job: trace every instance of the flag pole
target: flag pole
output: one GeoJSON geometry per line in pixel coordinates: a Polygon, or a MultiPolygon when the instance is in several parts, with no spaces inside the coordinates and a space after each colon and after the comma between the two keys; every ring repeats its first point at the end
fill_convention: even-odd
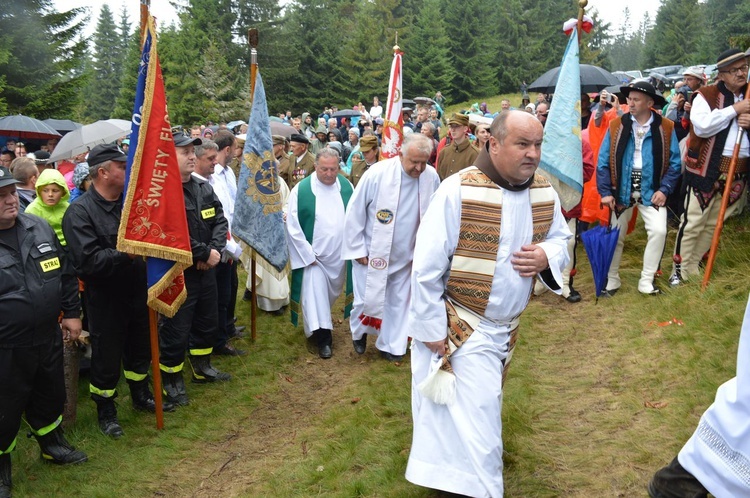
{"type": "Polygon", "coordinates": [[[583,19],[585,12],[585,8],[588,4],[588,0],[579,0],[578,4],[579,6],[577,22],[577,31],[579,47],[581,43],[581,34],[583,19]]]}
{"type": "MultiPolygon", "coordinates": [[[[251,108],[253,101],[258,66],[257,59],[257,48],[259,39],[257,27],[248,29],[248,43],[251,48],[250,81],[250,96],[251,108]]],[[[251,339],[255,343],[257,335],[257,303],[256,280],[256,251],[251,248],[251,266],[250,270],[251,274],[251,339]]]]}
{"type": "MultiPolygon", "coordinates": [[[[738,130],[732,156],[726,176],[726,181],[722,196],[720,210],[715,228],[702,282],[701,290],[704,292],[708,285],[717,253],[721,233],[723,229],[725,213],[727,208],[737,165],[742,137],[745,131],[743,128],[738,126],[738,130]]],[[[748,83],[744,98],[746,99],[750,98],[750,85],[748,83]]],[[[750,73],[747,79],[750,83],[750,73]]]]}
{"type": "MultiPolygon", "coordinates": [[[[151,357],[153,389],[155,408],[156,426],[158,430],[163,430],[164,426],[163,412],[162,383],[159,358],[160,360],[158,329],[158,318],[156,310],[149,306],[149,330],[151,357]]],[[[140,9],[141,50],[145,42],[145,34],[149,20],[150,12],[150,0],[141,0],[140,9]]]]}

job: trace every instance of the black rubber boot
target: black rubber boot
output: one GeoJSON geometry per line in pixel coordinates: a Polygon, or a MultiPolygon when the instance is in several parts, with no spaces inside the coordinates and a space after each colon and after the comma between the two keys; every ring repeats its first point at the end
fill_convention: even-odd
{"type": "Polygon", "coordinates": [[[9,453],[0,455],[0,498],[10,498],[11,496],[12,481],[11,476],[11,457],[9,453]]]}
{"type": "Polygon", "coordinates": [[[81,463],[87,461],[87,455],[81,451],[77,450],[65,440],[62,427],[58,426],[54,430],[43,436],[35,435],[41,450],[41,455],[42,459],[48,462],[61,465],[81,463]]]}
{"type": "Polygon", "coordinates": [[[708,492],[704,486],[691,474],[681,466],[676,456],[669,465],[659,470],[653,477],[648,486],[648,493],[651,498],[708,498],[708,492]]]}
{"type": "Polygon", "coordinates": [[[98,421],[100,429],[102,433],[115,439],[118,439],[124,435],[123,429],[122,429],[117,418],[117,411],[114,401],[114,397],[110,398],[105,398],[98,395],[92,395],[92,398],[95,402],[97,406],[98,421]]]}
{"type": "Polygon", "coordinates": [[[332,357],[332,331],[327,329],[318,329],[316,332],[318,348],[320,358],[324,359],[328,359],[332,357]]]}
{"type": "MultiPolygon", "coordinates": [[[[149,380],[145,379],[141,381],[129,381],[132,404],[134,409],[140,411],[145,411],[153,413],[156,411],[156,407],[154,397],[149,388],[148,381],[149,380]]],[[[175,410],[175,405],[164,399],[162,401],[162,407],[163,411],[170,412],[175,410]]]]}
{"type": "Polygon", "coordinates": [[[182,406],[186,406],[190,403],[187,394],[182,371],[172,373],[162,371],[162,386],[164,397],[164,401],[174,405],[182,406]]]}
{"type": "Polygon", "coordinates": [[[221,372],[211,365],[210,359],[210,355],[202,355],[198,356],[190,356],[189,359],[193,372],[192,381],[195,383],[206,383],[220,381],[227,381],[231,379],[231,376],[227,373],[221,372]]]}

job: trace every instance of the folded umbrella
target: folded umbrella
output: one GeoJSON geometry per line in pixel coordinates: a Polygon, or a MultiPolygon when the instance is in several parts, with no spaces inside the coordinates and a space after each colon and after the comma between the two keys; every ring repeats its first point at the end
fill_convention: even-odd
{"type": "Polygon", "coordinates": [[[612,228],[611,226],[600,225],[585,231],[580,235],[589,259],[594,279],[596,296],[597,301],[606,288],[608,272],[611,264],[619,235],[619,227],[612,228]]]}

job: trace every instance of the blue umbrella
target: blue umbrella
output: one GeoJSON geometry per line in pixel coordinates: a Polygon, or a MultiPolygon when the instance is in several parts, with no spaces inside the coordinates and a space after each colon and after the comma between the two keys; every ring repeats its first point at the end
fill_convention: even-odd
{"type": "Polygon", "coordinates": [[[617,227],[613,228],[609,226],[600,225],[585,231],[580,235],[590,262],[594,279],[597,301],[604,291],[607,283],[607,277],[619,236],[620,229],[617,227]]]}

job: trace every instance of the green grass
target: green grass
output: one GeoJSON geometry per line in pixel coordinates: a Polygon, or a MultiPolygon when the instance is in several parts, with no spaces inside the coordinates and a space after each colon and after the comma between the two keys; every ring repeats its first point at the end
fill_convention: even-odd
{"type": "MultiPolygon", "coordinates": [[[[188,385],[191,405],[165,415],[165,431],[156,431],[153,416],[132,411],[126,383],[120,384],[119,414],[126,436],[115,442],[98,433],[94,404],[87,397],[87,378],[81,378],[77,427],[67,432],[70,440],[89,455],[89,463],[60,469],[40,462],[36,443],[19,434],[18,451],[13,455],[15,496],[142,497],[146,496],[339,497],[432,497],[434,493],[407,483],[403,477],[411,441],[409,361],[397,366],[377,357],[371,340],[363,357],[353,354],[346,324],[336,326],[333,360],[323,361],[308,350],[301,328],[293,329],[286,318],[259,314],[257,342],[239,341],[250,355],[240,358],[218,358],[215,363],[233,375],[232,381],[217,385],[188,385]]],[[[626,239],[621,274],[624,286],[614,298],[594,301],[590,269],[581,247],[575,285],[585,299],[575,306],[550,293],[533,299],[524,317],[504,396],[505,483],[507,497],[645,496],[645,486],[652,474],[675,456],[712,400],[718,386],[734,375],[738,336],[748,292],[750,234],[746,230],[749,214],[729,220],[709,290],[701,293],[698,281],[672,290],[667,287],[674,233],[670,231],[660,284],[665,293],[658,297],[644,297],[636,289],[645,239],[642,224],[626,239]],[[681,319],[685,325],[658,326],[673,318],[681,319]],[[663,403],[662,408],[648,408],[648,403],[663,403]]],[[[248,324],[247,302],[238,303],[239,322],[248,324]]]]}

